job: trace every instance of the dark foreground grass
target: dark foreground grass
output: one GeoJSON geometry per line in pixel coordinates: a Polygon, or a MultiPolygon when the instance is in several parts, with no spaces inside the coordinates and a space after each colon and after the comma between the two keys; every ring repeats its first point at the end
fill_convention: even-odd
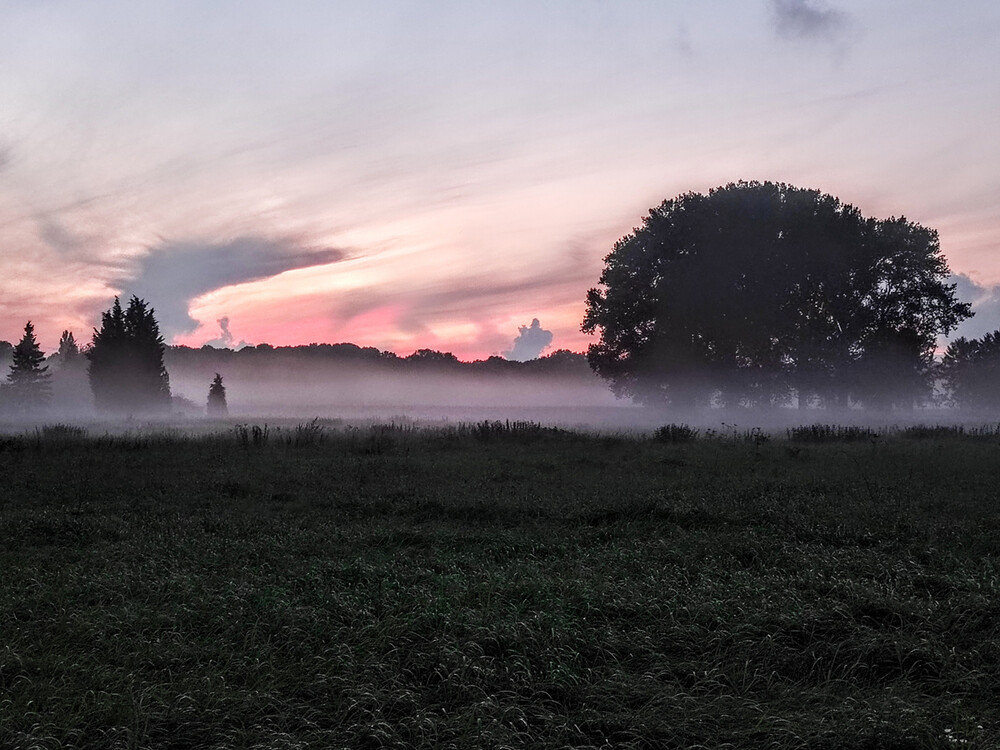
{"type": "Polygon", "coordinates": [[[66,429],[0,441],[0,748],[367,748],[391,747],[894,748],[1000,748],[1000,440],[969,440],[958,434],[839,443],[715,440],[665,441],[599,437],[498,424],[430,433],[390,426],[331,434],[314,424],[283,432],[245,429],[214,437],[87,437],[66,429]]]}

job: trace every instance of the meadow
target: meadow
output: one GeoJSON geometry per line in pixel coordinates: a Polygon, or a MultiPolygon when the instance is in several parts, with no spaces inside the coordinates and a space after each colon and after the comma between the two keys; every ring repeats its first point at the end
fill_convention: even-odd
{"type": "Polygon", "coordinates": [[[58,425],[0,437],[0,748],[886,748],[1000,748],[1000,434],[996,429],[906,428],[889,434],[819,425],[772,437],[755,430],[698,432],[675,424],[651,436],[587,434],[524,423],[493,422],[427,429],[411,425],[333,426],[316,421],[297,425],[221,425],[200,435],[140,431],[111,434],[58,425]]]}

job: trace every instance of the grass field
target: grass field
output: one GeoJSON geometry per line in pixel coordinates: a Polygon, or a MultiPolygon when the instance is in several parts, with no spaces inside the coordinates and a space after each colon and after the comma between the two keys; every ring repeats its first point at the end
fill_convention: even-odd
{"type": "Polygon", "coordinates": [[[86,435],[67,427],[0,439],[0,748],[585,748],[999,748],[1000,741],[1000,437],[993,433],[930,429],[877,437],[829,427],[772,440],[753,433],[694,436],[677,427],[654,439],[584,435],[523,424],[486,424],[429,430],[393,426],[332,430],[315,423],[280,429],[246,425],[201,437],[150,434],[86,435]]]}

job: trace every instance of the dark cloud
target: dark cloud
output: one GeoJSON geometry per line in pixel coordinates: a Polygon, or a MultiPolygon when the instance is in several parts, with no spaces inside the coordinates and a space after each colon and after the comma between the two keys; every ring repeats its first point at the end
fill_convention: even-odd
{"type": "Polygon", "coordinates": [[[335,249],[314,250],[301,247],[295,241],[247,236],[222,244],[206,244],[193,242],[167,243],[151,249],[138,263],[138,270],[130,279],[119,281],[125,295],[135,294],[145,299],[154,307],[165,338],[193,330],[199,323],[188,316],[188,303],[196,297],[222,287],[267,278],[286,271],[329,264],[344,259],[343,251],[335,249]]]}
{"type": "Polygon", "coordinates": [[[951,277],[950,282],[956,284],[956,295],[960,301],[971,303],[974,316],[960,324],[956,330],[949,335],[948,339],[953,340],[959,337],[977,338],[1000,329],[1000,285],[988,286],[980,285],[964,274],[958,274],[951,277]]]}
{"type": "Polygon", "coordinates": [[[553,332],[541,328],[539,320],[535,317],[532,321],[530,326],[519,326],[519,334],[514,341],[511,349],[503,354],[507,360],[526,361],[538,358],[541,354],[551,343],[553,339],[553,332]]]}
{"type": "Polygon", "coordinates": [[[64,224],[52,217],[44,216],[39,219],[38,229],[40,238],[51,248],[63,256],[78,256],[87,250],[87,242],[85,238],[68,230],[64,224]]]}
{"type": "Polygon", "coordinates": [[[782,38],[794,40],[819,40],[835,42],[842,41],[849,28],[849,18],[847,14],[811,0],[771,0],[772,12],[775,33],[782,38]]]}

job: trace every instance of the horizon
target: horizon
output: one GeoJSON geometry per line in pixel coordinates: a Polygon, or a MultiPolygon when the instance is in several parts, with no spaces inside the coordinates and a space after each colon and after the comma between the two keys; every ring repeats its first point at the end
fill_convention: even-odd
{"type": "MultiPolygon", "coordinates": [[[[382,354],[391,354],[400,359],[408,359],[424,351],[429,351],[447,356],[454,356],[460,363],[467,364],[495,359],[500,359],[508,362],[521,363],[547,358],[556,354],[567,353],[577,356],[586,357],[586,352],[574,351],[567,349],[557,349],[547,346],[534,356],[521,359],[515,359],[504,355],[512,352],[494,354],[478,359],[461,359],[449,351],[422,347],[406,354],[397,351],[362,345],[354,342],[344,341],[312,342],[275,345],[268,342],[262,342],[251,344],[242,341],[233,345],[225,345],[216,340],[206,342],[200,345],[176,344],[164,341],[166,349],[177,348],[196,350],[208,347],[216,351],[238,352],[247,349],[259,349],[263,347],[271,349],[293,349],[319,347],[356,347],[360,349],[375,349],[382,354]]],[[[93,341],[82,341],[73,334],[81,355],[85,354],[86,349],[93,341]]],[[[46,360],[58,354],[58,346],[48,350],[44,347],[39,347],[46,360]]],[[[21,337],[17,336],[12,340],[0,338],[0,342],[15,346],[21,337]]]]}
{"type": "Polygon", "coordinates": [[[541,352],[584,350],[595,339],[580,332],[587,290],[597,284],[606,254],[660,201],[742,180],[776,181],[829,193],[874,219],[901,215],[937,231],[961,298],[979,313],[952,333],[972,337],[1000,328],[1000,148],[991,126],[1000,110],[996,47],[1000,10],[983,0],[950,7],[930,2],[869,4],[856,0],[765,0],[716,4],[556,2],[544,6],[450,1],[427,6],[398,0],[384,4],[256,2],[239,6],[109,0],[85,7],[65,2],[0,7],[0,248],[0,339],[15,342],[29,319],[44,350],[53,349],[63,329],[86,341],[114,296],[139,295],[155,309],[167,344],[197,347],[214,342],[293,346],[312,341],[342,341],[393,352],[432,349],[469,361],[513,353],[524,328],[551,333],[541,352]]]}

